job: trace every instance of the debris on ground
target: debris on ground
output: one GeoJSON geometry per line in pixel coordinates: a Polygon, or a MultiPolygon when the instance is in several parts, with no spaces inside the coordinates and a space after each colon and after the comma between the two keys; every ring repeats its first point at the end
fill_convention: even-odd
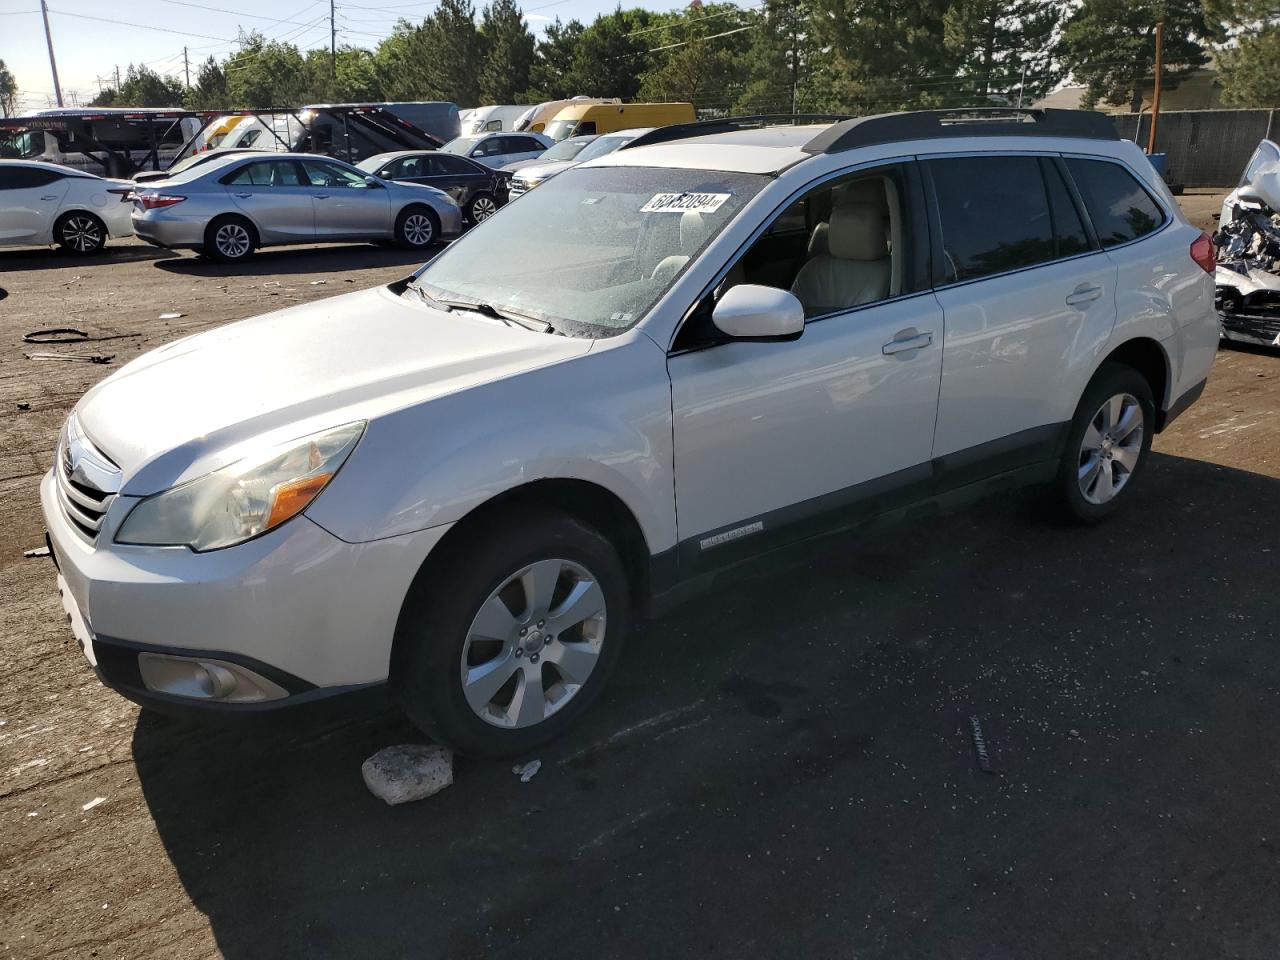
{"type": "Polygon", "coordinates": [[[86,803],[82,807],[82,811],[86,812],[98,806],[106,801],[106,797],[95,797],[94,799],[86,803]]]}
{"type": "Polygon", "coordinates": [[[543,762],[539,759],[535,759],[522,765],[516,764],[512,769],[513,774],[518,775],[522,783],[529,783],[539,771],[543,762]]]}
{"type": "Polygon", "coordinates": [[[25,343],[39,344],[51,344],[77,342],[90,339],[89,334],[77,328],[51,328],[28,332],[22,336],[25,343]]]}
{"type": "Polygon", "coordinates": [[[29,353],[24,355],[25,359],[34,361],[47,360],[74,362],[83,362],[95,364],[110,364],[116,355],[112,354],[67,354],[45,353],[29,353]]]}
{"type": "Polygon", "coordinates": [[[46,546],[30,549],[24,551],[23,556],[28,559],[46,557],[50,556],[50,549],[46,546]]]}
{"type": "Polygon", "coordinates": [[[181,318],[185,315],[180,312],[171,311],[162,313],[159,315],[158,319],[163,320],[169,320],[181,318]]]}
{"type": "Polygon", "coordinates": [[[327,283],[327,280],[323,279],[318,279],[310,282],[310,285],[322,285],[327,283]]]}
{"type": "Polygon", "coordinates": [[[364,781],[370,791],[389,805],[396,805],[426,798],[453,784],[452,755],[448,749],[436,745],[406,744],[384,748],[366,760],[362,765],[361,770],[364,781]]]}
{"type": "Polygon", "coordinates": [[[969,720],[972,727],[972,735],[975,751],[980,769],[985,773],[995,773],[988,754],[986,742],[982,730],[979,717],[970,715],[969,720]]]}
{"type": "Polygon", "coordinates": [[[31,406],[30,402],[19,401],[16,405],[19,411],[31,411],[31,406]]]}

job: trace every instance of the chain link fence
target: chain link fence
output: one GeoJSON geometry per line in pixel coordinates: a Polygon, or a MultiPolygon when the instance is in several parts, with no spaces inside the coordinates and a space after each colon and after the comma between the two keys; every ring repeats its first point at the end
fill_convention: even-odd
{"type": "MultiPolygon", "coordinates": [[[[1246,163],[1260,140],[1280,138],[1280,109],[1162,111],[1157,124],[1156,153],[1166,153],[1166,178],[1169,183],[1192,187],[1230,187],[1236,185],[1246,163]]],[[[1119,114],[1113,117],[1120,136],[1135,141],[1145,149],[1149,137],[1150,114],[1119,114]]]]}

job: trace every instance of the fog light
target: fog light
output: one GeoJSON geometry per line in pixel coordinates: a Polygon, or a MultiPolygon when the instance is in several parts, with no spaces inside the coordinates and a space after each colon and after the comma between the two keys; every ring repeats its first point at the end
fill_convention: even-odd
{"type": "Polygon", "coordinates": [[[230,703],[251,703],[284,698],[289,693],[272,681],[242,666],[227,661],[199,659],[146,652],[138,654],[139,671],[147,690],[193,700],[230,703]]]}

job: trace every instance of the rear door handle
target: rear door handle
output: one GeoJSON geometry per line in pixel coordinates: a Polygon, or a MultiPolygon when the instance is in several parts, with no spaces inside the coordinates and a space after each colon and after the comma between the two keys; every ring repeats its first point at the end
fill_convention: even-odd
{"type": "Polygon", "coordinates": [[[913,328],[898,332],[892,340],[882,346],[882,352],[885,356],[921,349],[930,345],[933,341],[933,335],[932,331],[918,332],[913,328]]]}
{"type": "Polygon", "coordinates": [[[312,196],[316,199],[326,199],[330,196],[329,195],[320,194],[312,196]]]}
{"type": "Polygon", "coordinates": [[[1093,285],[1081,285],[1066,297],[1065,301],[1067,305],[1075,306],[1093,301],[1098,299],[1103,295],[1103,290],[1101,286],[1093,285]]]}
{"type": "Polygon", "coordinates": [[[46,195],[39,198],[44,201],[52,201],[58,199],[58,195],[46,195]]]}
{"type": "Polygon", "coordinates": [[[234,194],[237,198],[246,199],[251,198],[255,195],[251,193],[238,193],[234,194]]]}

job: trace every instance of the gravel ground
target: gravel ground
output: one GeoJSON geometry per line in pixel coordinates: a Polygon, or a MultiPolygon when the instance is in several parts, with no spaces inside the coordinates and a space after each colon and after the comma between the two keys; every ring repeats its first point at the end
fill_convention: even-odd
{"type": "Polygon", "coordinates": [[[1161,437],[1131,510],[1099,529],[1066,528],[1047,521],[1031,493],[869,539],[837,538],[820,550],[776,559],[637,632],[606,695],[575,734],[541,752],[542,770],[526,785],[504,764],[458,761],[454,786],[424,803],[389,809],[364,790],[359,764],[381,746],[421,739],[377,699],[226,727],[195,727],[140,712],[94,680],[64,625],[48,561],[21,558],[43,540],[35,489],[68,408],[88,386],[124,360],[175,337],[294,302],[402,277],[414,258],[374,247],[320,247],[266,253],[234,271],[128,242],[89,262],[46,251],[0,252],[0,437],[0,952],[13,957],[644,957],[1274,957],[1280,954],[1280,659],[1276,658],[1280,563],[1280,356],[1223,350],[1203,400],[1161,437]],[[23,345],[23,331],[74,325],[101,339],[67,348],[23,345]],[[23,359],[31,351],[115,354],[112,366],[23,359]],[[976,763],[972,718],[979,718],[992,772],[976,763]]]}

